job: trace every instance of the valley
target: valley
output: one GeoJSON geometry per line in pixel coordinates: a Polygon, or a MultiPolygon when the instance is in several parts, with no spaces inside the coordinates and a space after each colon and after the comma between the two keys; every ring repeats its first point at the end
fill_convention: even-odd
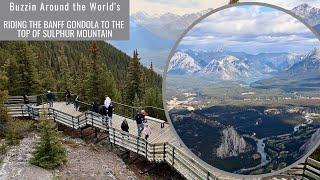
{"type": "Polygon", "coordinates": [[[184,142],[195,154],[208,163],[220,169],[241,174],[261,174],[284,168],[298,160],[312,148],[320,137],[320,96],[319,92],[320,88],[318,78],[320,63],[320,52],[315,49],[306,54],[289,54],[289,53],[254,55],[259,57],[254,58],[250,55],[223,51],[217,52],[193,52],[189,51],[179,52],[170,63],[166,83],[167,106],[172,121],[178,134],[184,142]],[[210,57],[211,61],[203,62],[210,57]],[[258,58],[263,60],[258,63],[258,58]]]}

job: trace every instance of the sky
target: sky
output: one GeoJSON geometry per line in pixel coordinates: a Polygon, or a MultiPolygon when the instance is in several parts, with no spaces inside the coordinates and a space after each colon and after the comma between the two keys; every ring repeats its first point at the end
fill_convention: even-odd
{"type": "Polygon", "coordinates": [[[213,50],[222,47],[228,51],[239,52],[246,52],[252,54],[257,54],[263,52],[267,53],[278,52],[288,52],[305,53],[315,47],[319,47],[319,41],[307,27],[293,17],[282,12],[271,8],[266,7],[247,5],[249,6],[242,6],[225,9],[211,15],[192,28],[183,39],[180,44],[178,49],[190,49],[213,50]]]}
{"type": "MultiPolygon", "coordinates": [[[[131,14],[141,11],[146,12],[151,15],[156,14],[164,14],[169,12],[180,15],[186,14],[193,13],[205,10],[209,8],[216,8],[228,4],[229,0],[131,0],[130,2],[131,10],[131,14]]],[[[277,5],[286,9],[291,9],[303,3],[306,3],[312,6],[316,7],[320,7],[320,0],[240,0],[240,2],[262,2],[277,5]]]]}

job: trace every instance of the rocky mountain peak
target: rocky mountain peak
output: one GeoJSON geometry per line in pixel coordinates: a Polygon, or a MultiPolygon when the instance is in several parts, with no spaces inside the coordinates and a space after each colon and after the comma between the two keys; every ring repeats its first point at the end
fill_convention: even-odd
{"type": "Polygon", "coordinates": [[[235,127],[228,127],[222,131],[222,135],[221,144],[218,148],[216,153],[218,157],[223,158],[238,156],[240,154],[245,152],[246,150],[247,144],[242,136],[240,136],[234,128],[235,127]]]}

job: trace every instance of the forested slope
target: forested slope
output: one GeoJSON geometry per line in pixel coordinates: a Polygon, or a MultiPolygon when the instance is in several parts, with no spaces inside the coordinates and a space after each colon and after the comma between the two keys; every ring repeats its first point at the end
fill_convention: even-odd
{"type": "Polygon", "coordinates": [[[146,68],[141,65],[139,61],[138,53],[132,58],[110,45],[104,42],[90,42],[86,41],[70,42],[55,42],[51,41],[39,42],[0,42],[0,64],[2,75],[8,78],[7,87],[2,87],[2,89],[8,89],[10,95],[17,95],[42,93],[48,90],[55,91],[63,91],[69,88],[71,92],[79,94],[81,99],[91,102],[95,101],[101,103],[105,95],[109,95],[113,100],[132,105],[149,105],[162,107],[161,88],[161,84],[162,78],[151,69],[146,68]]]}

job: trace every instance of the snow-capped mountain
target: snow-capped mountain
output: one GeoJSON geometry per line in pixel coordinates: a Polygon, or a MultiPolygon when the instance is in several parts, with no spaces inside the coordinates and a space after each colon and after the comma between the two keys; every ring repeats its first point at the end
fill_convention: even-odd
{"type": "Polygon", "coordinates": [[[306,91],[315,90],[319,90],[320,76],[320,52],[318,49],[314,49],[309,53],[299,62],[295,64],[287,70],[280,73],[271,78],[260,80],[255,82],[250,86],[257,88],[261,88],[265,89],[272,88],[280,88],[286,91],[301,91],[308,90],[306,91]]]}
{"type": "Polygon", "coordinates": [[[175,40],[179,37],[180,34],[198,18],[212,10],[213,9],[208,9],[200,12],[182,15],[178,15],[171,13],[167,13],[160,15],[151,15],[147,13],[143,12],[138,12],[136,13],[131,16],[133,18],[140,24],[159,36],[163,38],[165,38],[175,40]]]}
{"type": "Polygon", "coordinates": [[[316,25],[320,24],[320,9],[315,7],[312,7],[305,3],[304,3],[292,9],[293,12],[297,15],[303,18],[306,22],[312,26],[316,26],[316,25]]]}
{"type": "Polygon", "coordinates": [[[285,71],[292,67],[293,65],[298,63],[304,59],[304,55],[292,53],[263,53],[255,55],[248,54],[243,52],[231,52],[223,50],[215,51],[217,50],[209,51],[200,51],[193,50],[187,49],[189,50],[177,51],[171,60],[169,64],[169,68],[168,73],[173,74],[189,74],[201,76],[205,76],[213,79],[220,80],[235,80],[258,79],[260,77],[285,71]]]}
{"type": "Polygon", "coordinates": [[[198,72],[201,68],[192,57],[187,54],[183,52],[177,52],[171,59],[170,63],[169,64],[168,72],[176,74],[180,74],[193,73],[198,72]]]}
{"type": "Polygon", "coordinates": [[[209,64],[202,69],[200,73],[204,75],[208,75],[212,76],[217,79],[224,80],[234,80],[244,78],[248,78],[251,74],[253,72],[250,72],[248,65],[242,60],[230,55],[227,55],[227,56],[221,59],[215,60],[217,59],[212,60],[209,64]]]}
{"type": "Polygon", "coordinates": [[[309,75],[307,76],[314,75],[319,76],[320,74],[320,50],[315,48],[310,53],[305,56],[301,62],[294,64],[291,68],[286,71],[287,74],[288,72],[290,76],[300,76],[309,75]]]}

